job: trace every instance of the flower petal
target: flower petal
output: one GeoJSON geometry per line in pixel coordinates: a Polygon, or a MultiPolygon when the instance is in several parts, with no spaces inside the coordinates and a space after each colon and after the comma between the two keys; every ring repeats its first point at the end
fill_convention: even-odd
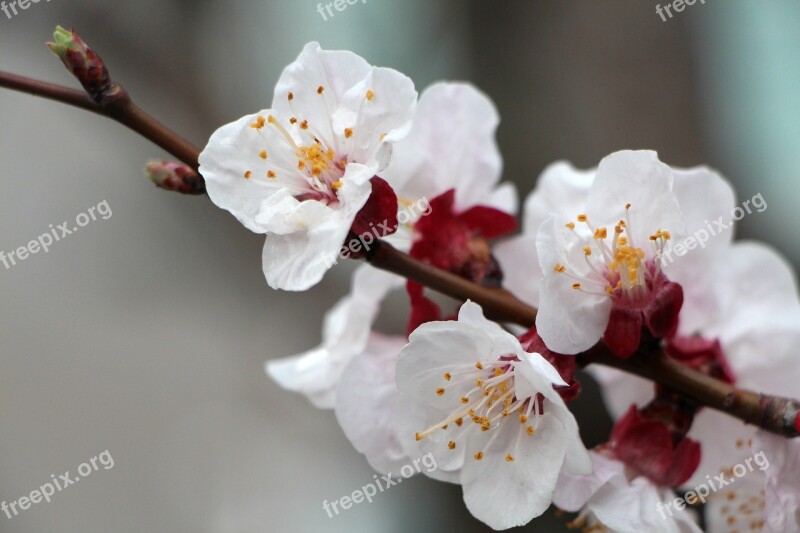
{"type": "MultiPolygon", "coordinates": [[[[524,427],[519,424],[504,424],[497,430],[502,432],[480,461],[469,458],[464,465],[461,478],[466,506],[474,516],[497,531],[526,524],[549,508],[564,458],[566,435],[564,429],[554,416],[544,415],[533,438],[524,434],[524,427]],[[510,462],[506,460],[506,454],[511,454],[514,460],[510,462]]],[[[475,443],[470,438],[469,442],[470,452],[480,448],[480,443],[475,443]]],[[[485,438],[486,432],[475,433],[485,438]]]]}
{"type": "Polygon", "coordinates": [[[345,369],[337,387],[336,417],[345,434],[356,449],[365,455],[370,465],[376,470],[384,474],[392,473],[398,475],[401,467],[408,462],[396,433],[396,411],[397,389],[395,381],[395,366],[398,354],[407,341],[404,337],[388,337],[373,333],[364,351],[355,356],[345,369]]]}
{"type": "Polygon", "coordinates": [[[355,355],[362,352],[368,340],[371,326],[379,310],[379,304],[389,291],[402,285],[402,278],[378,270],[364,264],[354,274],[351,294],[339,301],[325,316],[322,345],[312,350],[290,357],[267,361],[265,368],[269,376],[285,389],[304,394],[316,407],[329,409],[334,407],[336,385],[345,367],[355,355]]]}
{"type": "MultiPolygon", "coordinates": [[[[425,197],[431,199],[450,189],[456,189],[456,207],[459,212],[475,205],[496,205],[486,201],[494,192],[501,175],[502,160],[495,138],[499,117],[496,108],[487,96],[469,84],[461,83],[435,83],[421,94],[413,127],[407,138],[394,146],[392,161],[384,175],[396,187],[399,196],[414,199],[425,197]]],[[[502,196],[495,197],[494,202],[512,212],[516,209],[516,194],[509,196],[514,187],[507,184],[502,196]]]]}
{"type": "Polygon", "coordinates": [[[649,245],[649,236],[659,229],[670,231],[674,239],[681,239],[685,234],[685,227],[680,207],[673,191],[673,175],[670,167],[659,161],[656,152],[644,151],[620,151],[606,157],[599,164],[595,181],[592,186],[587,204],[589,219],[597,225],[613,224],[626,218],[626,204],[632,204],[627,214],[630,221],[627,229],[632,240],[630,244],[646,249],[649,245]]]}

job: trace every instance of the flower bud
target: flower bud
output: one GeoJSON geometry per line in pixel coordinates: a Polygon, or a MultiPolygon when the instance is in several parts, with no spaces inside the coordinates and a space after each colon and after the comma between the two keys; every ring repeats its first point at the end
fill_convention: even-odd
{"type": "Polygon", "coordinates": [[[206,194],[205,182],[202,177],[191,168],[183,163],[166,161],[150,161],[146,167],[146,175],[156,186],[165,190],[179,192],[183,194],[197,195],[206,194]]]}
{"type": "Polygon", "coordinates": [[[54,42],[47,43],[48,47],[58,56],[70,72],[72,72],[87,92],[96,102],[100,102],[103,96],[111,87],[110,77],[102,59],[73,31],[57,26],[54,36],[54,42]]]}

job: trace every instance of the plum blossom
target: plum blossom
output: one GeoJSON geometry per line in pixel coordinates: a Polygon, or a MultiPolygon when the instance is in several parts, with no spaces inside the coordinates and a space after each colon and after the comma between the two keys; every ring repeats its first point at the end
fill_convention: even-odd
{"type": "Polygon", "coordinates": [[[353,278],[353,288],[350,294],[339,301],[325,316],[322,343],[319,347],[297,355],[268,361],[265,365],[266,373],[283,388],[304,394],[317,408],[332,409],[336,406],[336,388],[344,369],[355,356],[364,352],[370,341],[371,327],[380,309],[380,303],[389,291],[403,284],[402,278],[380,272],[365,265],[358,268],[353,278]]]}
{"type": "Polygon", "coordinates": [[[800,438],[789,439],[759,430],[750,441],[749,450],[743,449],[741,462],[725,472],[726,479],[735,479],[735,483],[729,483],[709,498],[705,512],[708,533],[726,533],[732,530],[774,533],[792,533],[800,530],[800,485],[797,474],[800,469],[800,438]],[[744,457],[749,451],[750,457],[744,457]]]}
{"type": "Polygon", "coordinates": [[[376,175],[388,164],[392,144],[405,136],[411,127],[417,95],[410,79],[392,69],[372,67],[362,58],[350,52],[322,50],[317,43],[308,43],[295,62],[285,69],[276,86],[272,108],[240,119],[217,130],[200,156],[200,171],[206,181],[209,196],[216,205],[231,212],[248,229],[266,235],[263,257],[263,269],[270,287],[290,290],[304,290],[316,284],[335,262],[343,242],[374,189],[391,196],[388,202],[378,201],[396,211],[391,190],[376,175]]]}
{"type": "Polygon", "coordinates": [[[690,511],[677,509],[669,513],[663,511],[668,502],[676,498],[669,488],[660,487],[644,476],[636,475],[626,468],[624,463],[605,450],[590,451],[594,470],[590,474],[578,476],[564,473],[560,476],[553,500],[554,504],[564,511],[580,513],[570,525],[574,527],[588,526],[587,531],[605,531],[619,533],[638,533],[642,532],[665,533],[698,533],[702,531],[696,524],[690,511]]]}
{"type": "Polygon", "coordinates": [[[668,336],[677,325],[676,320],[682,301],[681,287],[668,279],[661,268],[663,254],[669,251],[672,239],[681,237],[684,232],[683,216],[674,192],[672,170],[649,151],[622,151],[602,159],[588,193],[585,210],[569,217],[555,213],[540,227],[537,236],[537,253],[543,274],[536,328],[549,347],[556,352],[571,354],[586,350],[602,338],[619,357],[629,357],[638,346],[643,326],[655,337],[668,336]]]}
{"type": "Polygon", "coordinates": [[[426,474],[437,479],[462,484],[466,506],[475,517],[497,530],[522,525],[542,514],[550,505],[559,473],[585,474],[591,471],[591,461],[579,435],[577,424],[555,387],[567,386],[556,369],[539,354],[525,352],[518,339],[484,317],[478,305],[468,301],[461,308],[457,321],[425,323],[410,335],[409,343],[399,355],[396,371],[398,391],[398,434],[406,452],[414,459],[430,453],[435,457],[439,469],[426,474]]]}
{"type": "MultiPolygon", "coordinates": [[[[797,283],[791,268],[784,258],[766,245],[752,242],[732,242],[732,231],[715,235],[702,247],[691,251],[665,267],[668,277],[684,286],[686,297],[677,331],[665,345],[667,354],[686,364],[743,388],[779,396],[795,396],[800,375],[795,359],[796,347],[800,342],[800,302],[797,283]]],[[[724,414],[710,409],[702,409],[696,415],[688,436],[701,443],[703,451],[699,468],[685,484],[691,488],[707,481],[707,477],[726,472],[747,458],[749,444],[755,440],[756,429],[724,414]]],[[[727,182],[715,172],[700,167],[687,170],[674,170],[674,190],[682,206],[693,203],[692,209],[685,209],[687,232],[694,234],[706,227],[708,221],[729,216],[735,204],[733,192],[727,182]]],[[[643,405],[653,396],[653,383],[606,367],[590,369],[600,382],[607,405],[615,419],[623,415],[632,404],[643,405]]],[[[745,519],[730,505],[724,505],[728,494],[709,503],[709,510],[720,523],[719,528],[710,531],[725,531],[745,519]]],[[[743,482],[738,481],[730,500],[742,505],[741,497],[752,498],[751,507],[764,504],[763,483],[755,490],[747,490],[743,482]]],[[[790,442],[767,434],[768,439],[790,442]]],[[[754,519],[749,515],[748,528],[754,519]]]]}

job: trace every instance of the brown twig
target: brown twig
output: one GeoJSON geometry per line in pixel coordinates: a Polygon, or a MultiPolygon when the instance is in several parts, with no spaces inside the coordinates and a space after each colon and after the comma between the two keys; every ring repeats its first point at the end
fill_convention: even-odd
{"type": "MultiPolygon", "coordinates": [[[[800,437],[800,402],[741,390],[684,366],[666,356],[663,352],[649,353],[645,350],[627,359],[614,358],[602,344],[577,357],[582,365],[603,364],[643,377],[670,388],[698,404],[719,410],[748,423],[787,437],[800,437]]],[[[164,149],[196,170],[200,150],[137,107],[123,88],[115,84],[97,104],[82,92],[0,71],[0,86],[51,99],[107,116],[125,125],[164,149]]],[[[480,286],[458,276],[421,262],[397,250],[385,242],[377,241],[366,258],[373,266],[418,282],[431,289],[459,300],[471,300],[481,305],[493,319],[531,327],[535,325],[537,311],[507,291],[480,286]]]]}
{"type": "Polygon", "coordinates": [[[84,92],[5,72],[0,71],[0,86],[53,100],[96,113],[116,120],[157,145],[197,171],[200,149],[146,113],[134,103],[125,89],[115,83],[98,104],[84,92]]]}

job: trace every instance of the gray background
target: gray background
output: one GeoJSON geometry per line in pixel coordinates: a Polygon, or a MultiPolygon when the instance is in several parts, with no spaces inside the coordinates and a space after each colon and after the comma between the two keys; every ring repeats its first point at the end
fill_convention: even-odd
{"type": "MultiPolygon", "coordinates": [[[[0,250],[10,251],[106,199],[114,217],[95,222],[51,248],[0,274],[0,500],[14,500],[108,448],[117,466],[96,473],[10,521],[0,514],[2,532],[188,532],[484,530],[464,509],[458,488],[419,477],[329,520],[321,501],[338,499],[372,480],[372,470],[345,440],[331,413],[314,410],[302,397],[283,392],[263,375],[263,360],[306,350],[318,342],[322,313],[346,291],[352,265],[341,265],[311,292],[292,295],[268,290],[260,270],[261,240],[204,199],[159,192],[141,177],[145,160],[164,153],[106,118],[0,89],[0,250]]],[[[712,164],[737,183],[740,199],[763,193],[770,209],[743,221],[738,233],[766,239],[798,261],[797,223],[800,113],[799,4],[792,1],[708,1],[663,23],[648,0],[557,1],[367,0],[324,22],[312,1],[55,0],[33,5],[10,21],[0,14],[0,68],[73,86],[71,78],[43,45],[57,23],[78,28],[143,107],[201,146],[214,127],[269,105],[276,77],[310,39],[327,48],[351,48],[373,63],[395,67],[411,76],[420,90],[436,79],[468,79],[495,98],[504,121],[499,136],[507,173],[525,195],[546,163],[562,158],[589,167],[617,148],[655,148],[666,162],[678,165],[712,164]]],[[[588,445],[605,439],[610,424],[590,383],[577,408],[588,445]]],[[[402,331],[404,301],[397,296],[379,321],[383,331],[402,331]]],[[[561,531],[565,519],[544,518],[529,525],[529,531],[561,531]]]]}

